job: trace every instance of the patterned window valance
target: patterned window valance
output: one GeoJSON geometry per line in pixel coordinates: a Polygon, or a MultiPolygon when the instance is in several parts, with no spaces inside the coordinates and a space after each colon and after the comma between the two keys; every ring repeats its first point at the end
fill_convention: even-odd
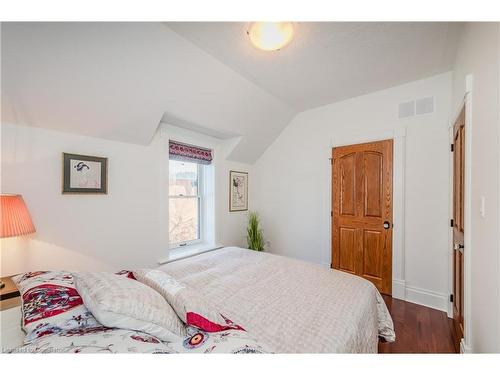
{"type": "Polygon", "coordinates": [[[212,160],[212,150],[210,149],[200,147],[174,141],[169,141],[169,155],[170,159],[175,160],[198,163],[201,164],[211,164],[212,160]]]}

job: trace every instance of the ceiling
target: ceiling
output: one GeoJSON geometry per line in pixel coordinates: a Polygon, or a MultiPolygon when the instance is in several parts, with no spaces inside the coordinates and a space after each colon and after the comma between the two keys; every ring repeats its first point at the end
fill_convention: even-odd
{"type": "Polygon", "coordinates": [[[290,45],[280,51],[268,53],[257,50],[247,40],[244,23],[1,23],[1,96],[2,122],[46,128],[112,140],[148,145],[161,121],[224,139],[233,138],[235,146],[227,158],[252,164],[300,111],[433,75],[449,70],[453,59],[459,24],[435,23],[296,23],[296,36],[290,45]]]}
{"type": "Polygon", "coordinates": [[[295,23],[296,34],[291,43],[281,50],[273,52],[260,51],[251,45],[246,34],[249,23],[199,22],[167,23],[170,28],[254,83],[299,111],[316,107],[444,72],[450,70],[456,47],[459,23],[420,23],[416,22],[400,23],[351,23],[331,22],[295,23]]]}
{"type": "Polygon", "coordinates": [[[2,90],[2,121],[16,124],[40,127],[131,143],[149,145],[161,121],[222,138],[240,139],[227,158],[231,160],[253,163],[295,115],[295,111],[289,106],[235,72],[161,23],[36,23],[3,23],[1,32],[2,44],[1,86],[2,90]]]}

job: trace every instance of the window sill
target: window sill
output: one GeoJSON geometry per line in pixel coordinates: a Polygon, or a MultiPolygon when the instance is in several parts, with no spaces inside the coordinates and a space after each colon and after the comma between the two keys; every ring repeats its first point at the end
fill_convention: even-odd
{"type": "Polygon", "coordinates": [[[216,245],[211,245],[201,243],[195,244],[179,248],[171,249],[167,258],[163,258],[157,261],[159,265],[165,264],[182,259],[207,252],[215,250],[222,248],[222,246],[216,245]]]}

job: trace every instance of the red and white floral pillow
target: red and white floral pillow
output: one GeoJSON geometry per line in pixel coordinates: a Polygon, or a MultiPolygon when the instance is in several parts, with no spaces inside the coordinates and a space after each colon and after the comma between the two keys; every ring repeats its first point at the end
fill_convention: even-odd
{"type": "Polygon", "coordinates": [[[172,307],[182,321],[190,326],[196,327],[206,332],[219,332],[227,330],[245,330],[240,326],[235,324],[221,313],[208,301],[194,290],[181,283],[171,276],[160,270],[143,269],[134,271],[134,275],[137,281],[141,282],[154,289],[163,296],[172,307]]]}
{"type": "MultiPolygon", "coordinates": [[[[30,341],[36,338],[71,329],[102,327],[85,306],[81,297],[75,287],[72,274],[65,271],[36,271],[17,275],[12,278],[20,291],[22,303],[22,327],[27,335],[25,341],[30,341]]],[[[123,270],[117,273],[133,279],[132,272],[123,270]]]]}
{"type": "Polygon", "coordinates": [[[12,278],[21,293],[22,303],[22,326],[27,335],[26,341],[43,336],[70,329],[101,326],[84,305],[82,299],[74,287],[73,278],[69,272],[61,271],[37,271],[18,275],[12,278]]]}

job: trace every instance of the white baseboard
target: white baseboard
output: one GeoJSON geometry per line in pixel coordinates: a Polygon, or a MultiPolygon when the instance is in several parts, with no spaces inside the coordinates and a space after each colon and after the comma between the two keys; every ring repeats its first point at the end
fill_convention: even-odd
{"type": "Polygon", "coordinates": [[[397,299],[406,300],[406,284],[405,280],[403,280],[393,279],[392,286],[392,297],[397,299]]]}
{"type": "Polygon", "coordinates": [[[448,297],[447,295],[424,289],[408,285],[406,285],[405,290],[406,297],[405,300],[409,302],[440,310],[448,313],[448,297]]]}
{"type": "Polygon", "coordinates": [[[448,296],[440,293],[413,286],[407,284],[405,280],[393,279],[392,286],[392,297],[417,304],[436,309],[443,311],[449,314],[449,307],[448,296]]]}

